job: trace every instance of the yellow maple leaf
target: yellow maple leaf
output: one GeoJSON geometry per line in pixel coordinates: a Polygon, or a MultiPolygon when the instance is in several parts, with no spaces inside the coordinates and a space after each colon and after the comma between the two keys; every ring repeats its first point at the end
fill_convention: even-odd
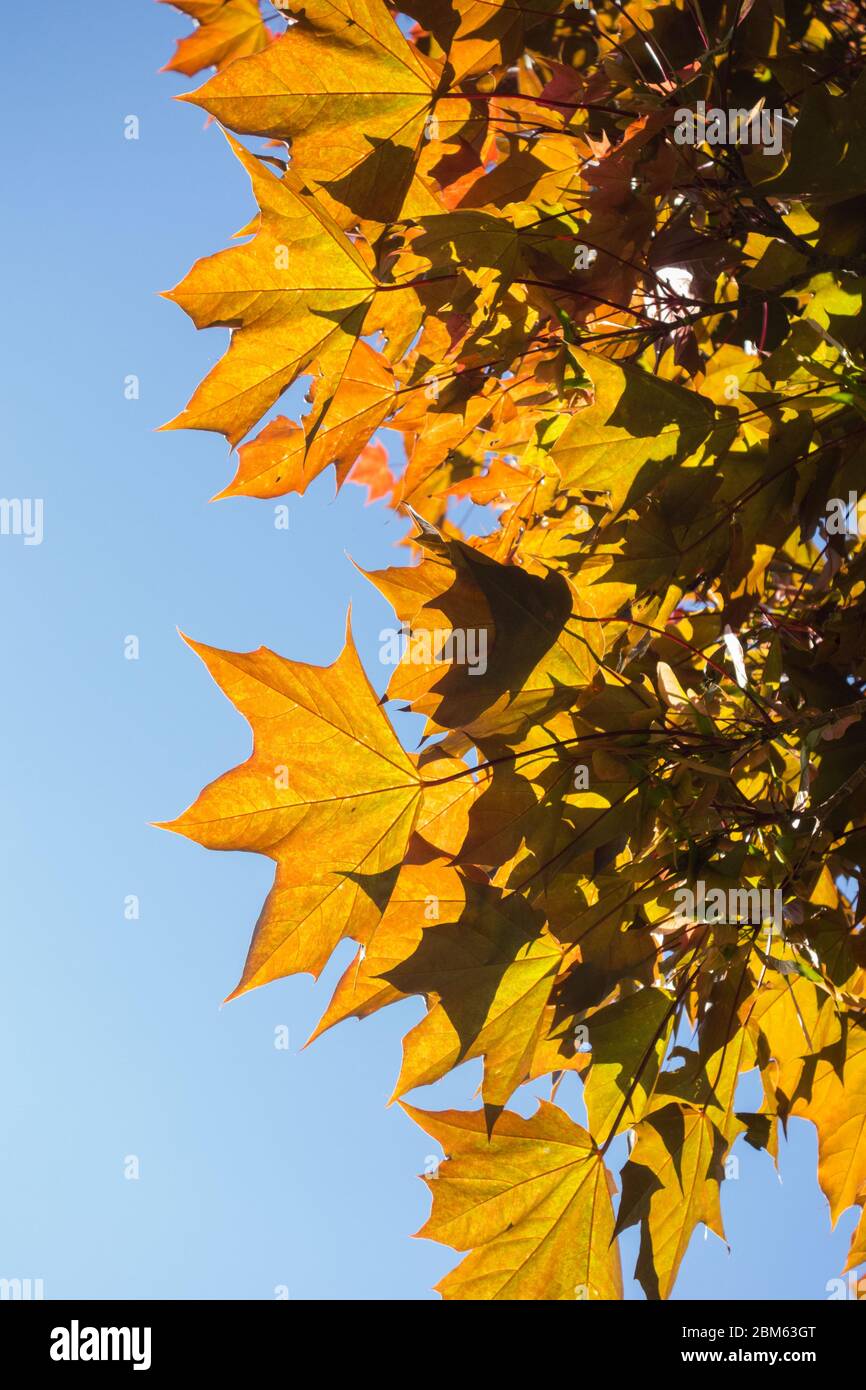
{"type": "Polygon", "coordinates": [[[702,1111],[671,1103],[636,1125],[636,1142],[622,1173],[622,1196],[616,1224],[616,1234],[641,1221],[641,1243],[636,1273],[649,1299],[666,1299],[670,1293],[693,1232],[699,1221],[724,1240],[719,1194],[724,1174],[722,1158],[727,1144],[711,1119],[702,1111]]]}
{"type": "Polygon", "coordinates": [[[353,216],[385,222],[397,216],[411,182],[438,76],[415,49],[407,43],[382,0],[306,0],[281,6],[296,17],[288,31],[260,53],[232,64],[186,98],[237,132],[265,135],[290,142],[293,162],[304,179],[312,179],[353,216]]]}
{"type": "Polygon", "coordinates": [[[232,148],[250,177],[262,214],[252,240],[198,261],[179,285],[165,296],[189,313],[197,328],[220,326],[234,329],[229,349],[197,389],[185,410],[164,428],[195,428],[222,432],[233,444],[239,441],[292,382],[315,358],[323,375],[333,382],[344,372],[377,285],[360,254],[290,170],[279,179],[239,143],[228,137],[232,148]]]}
{"type": "Polygon", "coordinates": [[[255,733],[251,758],[206,787],[192,806],[176,820],[161,825],[212,849],[256,851],[277,863],[276,879],[256,926],[242,977],[230,998],[281,976],[306,971],[317,975],[339,941],[348,934],[359,939],[376,924],[389,897],[419,811],[421,785],[417,769],[399,743],[367,679],[347,627],[347,642],[339,658],[328,668],[290,661],[264,648],[250,653],[231,653],[190,641],[216,682],[247,719],[255,733]]]}
{"type": "MultiPolygon", "coordinates": [[[[866,1205],[863,1206],[858,1224],[852,1236],[848,1257],[842,1273],[847,1273],[851,1270],[856,1269],[862,1264],[866,1263],[866,1205]]],[[[866,1290],[866,1281],[863,1281],[863,1286],[866,1290]]]]}
{"type": "Polygon", "coordinates": [[[210,65],[221,69],[236,59],[258,53],[270,43],[273,37],[263,21],[259,0],[161,0],[193,18],[198,26],[192,34],[179,40],[174,54],[162,70],[179,72],[187,76],[193,76],[210,65]]]}
{"type": "Polygon", "coordinates": [[[332,463],[336,466],[337,487],[342,485],[373,432],[383,420],[394,397],[394,378],[387,361],[362,339],[355,342],[341,372],[327,384],[329,389],[324,406],[316,410],[320,376],[312,387],[313,408],[301,425],[281,416],[269,422],[256,437],[239,447],[237,476],[216,497],[249,496],[266,499],[292,492],[303,494],[312,481],[332,463]]]}
{"type": "Polygon", "coordinates": [[[483,1112],[425,1112],[404,1104],[406,1112],[443,1147],[448,1158],[428,1182],[434,1201],[430,1218],[418,1234],[472,1253],[436,1287],[448,1300],[609,1300],[623,1297],[618,1247],[613,1242],[612,1180],[589,1135],[556,1106],[543,1100],[530,1120],[508,1111],[501,1115],[492,1136],[488,1137],[483,1112]]]}
{"type": "Polygon", "coordinates": [[[389,1004],[405,997],[405,993],[387,979],[388,973],[413,953],[421,939],[425,923],[442,917],[456,921],[466,904],[465,879],[452,867],[442,863],[404,863],[381,919],[372,930],[339,981],[327,1008],[311,1037],[311,1041],[339,1022],[349,1018],[364,1018],[389,1004]]]}
{"type": "Polygon", "coordinates": [[[818,1179],[830,1205],[833,1225],[843,1211],[856,1202],[866,1198],[866,1029],[849,1021],[839,1042],[809,1056],[805,1064],[801,1089],[806,1092],[806,1098],[795,1100],[792,1112],[812,1120],[818,1130],[819,1146],[818,1179]]]}
{"type": "Polygon", "coordinates": [[[669,995],[658,989],[643,989],[620,999],[591,1015],[587,1021],[591,1063],[584,1091],[590,1131],[599,1143],[606,1142],[614,1131],[630,1127],[643,1115],[661,1066],[674,1013],[669,995]]]}
{"type": "Polygon", "coordinates": [[[543,920],[517,895],[509,897],[486,885],[466,883],[466,907],[454,917],[426,927],[412,955],[389,971],[387,979],[404,993],[424,993],[430,1006],[423,1020],[405,1037],[403,1064],[393,1097],[437,1080],[466,1059],[484,1057],[483,1097],[486,1105],[497,1111],[528,1076],[531,1060],[541,1035],[550,993],[562,956],[562,948],[544,928],[543,920]]]}
{"type": "Polygon", "coordinates": [[[423,538],[424,562],[410,571],[400,567],[366,574],[391,603],[409,634],[388,688],[389,698],[411,700],[414,710],[430,715],[432,726],[461,728],[474,737],[519,730],[532,718],[570,701],[575,690],[588,685],[597,669],[598,628],[586,629],[579,599],[566,580],[550,569],[542,577],[486,557],[475,547],[445,540],[432,528],[423,538]],[[455,660],[452,633],[461,638],[464,650],[455,660]]]}
{"type": "Polygon", "coordinates": [[[609,494],[610,506],[616,512],[626,503],[644,496],[669,466],[695,452],[706,441],[713,427],[713,411],[699,395],[646,373],[629,364],[622,365],[575,347],[570,350],[595,387],[592,403],[573,416],[550,451],[565,483],[572,489],[603,490],[609,494]]]}

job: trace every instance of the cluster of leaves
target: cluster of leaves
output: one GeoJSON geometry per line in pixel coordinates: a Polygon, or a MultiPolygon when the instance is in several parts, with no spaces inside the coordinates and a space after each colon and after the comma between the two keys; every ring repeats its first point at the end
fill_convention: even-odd
{"type": "MultiPolygon", "coordinates": [[[[258,851],[277,865],[236,994],[298,971],[319,972],[344,937],[359,945],[316,1031],[418,994],[428,1011],[406,1038],[396,1096],[433,1082],[468,1058],[484,1062],[479,1110],[410,1113],[445,1149],[425,1234],[470,1254],[439,1286],[445,1298],[618,1298],[622,1290],[617,1234],[639,1224],[638,1276],[648,1297],[667,1297],[696,1224],[723,1235],[719,1190],[737,1140],[778,1157],[779,1127],[800,1116],[818,1128],[820,1182],[834,1217],[866,1200],[866,941],[859,925],[866,896],[866,546],[827,524],[828,502],[858,491],[866,463],[866,26],[854,0],[596,0],[596,8],[549,0],[282,0],[262,17],[254,0],[183,4],[200,25],[172,66],[218,70],[190,99],[234,134],[261,138],[257,153],[228,134],[261,209],[237,244],[197,263],[170,296],[201,327],[231,328],[230,346],[172,425],[221,432],[238,450],[237,474],[220,495],[268,498],[303,490],[329,465],[415,517],[409,564],[368,574],[412,636],[380,702],[351,642],[330,667],[193,645],[255,733],[251,759],[211,784],[171,828],[211,848],[258,851]],[[780,148],[678,141],[676,112],[706,106],[769,114],[783,132],[780,148]],[[699,886],[778,891],[783,921],[683,920],[676,892],[699,886]],[[483,671],[436,659],[444,632],[481,633],[490,657],[483,671]],[[420,752],[402,748],[383,705],[393,700],[426,718],[420,752]],[[517,1087],[548,1076],[552,1095],[529,1120],[506,1108],[517,1087]],[[261,419],[299,375],[310,379],[305,417],[261,419]],[[553,1098],[568,1072],[581,1082],[587,1123],[581,1127],[553,1098]],[[468,502],[486,507],[496,523],[484,537],[464,534],[455,519],[468,502]],[[738,1110],[738,1081],[749,1071],[761,1078],[760,1109],[738,1110]],[[630,1150],[617,1184],[608,1167],[612,1142],[627,1132],[630,1150]],[[391,469],[378,430],[404,445],[406,467],[391,469]]],[[[866,1218],[860,1219],[847,1269],[866,1259],[866,1218]]]]}

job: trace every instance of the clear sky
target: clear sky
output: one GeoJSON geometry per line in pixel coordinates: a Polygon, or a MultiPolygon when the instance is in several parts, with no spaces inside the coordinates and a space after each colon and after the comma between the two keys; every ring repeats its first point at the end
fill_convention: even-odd
{"type": "MultiPolygon", "coordinates": [[[[274,529],[273,504],[242,499],[207,504],[233,472],[226,444],[215,434],[153,431],[178,410],[225,344],[221,331],[198,335],[179,309],[158,298],[198,256],[220,249],[252,213],[249,185],[218,130],[196,109],[172,101],[184,80],[157,73],[188,21],[151,0],[81,0],[69,6],[12,7],[4,17],[5,175],[2,496],[45,499],[43,544],[0,536],[2,682],[2,931],[0,935],[0,1278],[43,1278],[47,1297],[272,1298],[278,1285],[302,1299],[424,1299],[457,1257],[445,1248],[412,1239],[430,1204],[420,1180],[431,1142],[387,1099],[399,1067],[401,1034],[420,1016],[417,1000],[333,1031],[300,1053],[352,951],[347,943],[318,985],[303,975],[218,1007],[240,973],[249,934],[271,879],[270,863],[249,855],[212,854],[148,825],[179,813],[206,781],[247,757],[250,734],[175,631],[242,651],[264,643],[289,656],[326,664],[338,653],[350,599],[359,649],[379,690],[387,677],[377,658],[379,630],[393,620],[389,608],[353,567],[400,563],[403,524],[352,486],[335,500],[330,472],[291,505],[289,532],[274,529]],[[290,1028],[290,1052],[274,1048],[277,1026],[290,1028]],[[139,117],[140,139],[123,138],[127,116],[139,117]],[[140,898],[139,920],[123,915],[129,894],[140,898]],[[140,399],[125,400],[124,380],[136,375],[140,399]],[[140,641],[139,660],[124,659],[128,636],[140,641]],[[138,1180],[124,1177],[130,1155],[138,1158],[138,1180]]],[[[739,1180],[726,1183],[722,1201],[731,1249],[699,1232],[683,1264],[677,1297],[819,1300],[844,1263],[852,1215],[831,1235],[826,1204],[815,1183],[816,1144],[811,1126],[794,1122],[778,1179],[767,1156],[741,1148],[739,1180]]],[[[473,1062],[444,1084],[411,1097],[428,1108],[471,1105],[479,1074],[473,1062]]],[[[633,1232],[623,1244],[628,1275],[637,1252],[633,1232]]],[[[560,1094],[580,1119],[577,1089],[560,1094]]]]}

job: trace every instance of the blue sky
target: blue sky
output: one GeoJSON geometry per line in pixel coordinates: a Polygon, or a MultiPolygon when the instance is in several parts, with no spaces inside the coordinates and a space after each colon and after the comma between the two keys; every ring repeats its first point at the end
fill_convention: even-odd
{"type": "MultiPolygon", "coordinates": [[[[0,537],[3,607],[2,833],[3,873],[0,1039],[0,1277],[43,1278],[47,1297],[272,1298],[278,1285],[304,1299],[425,1299],[456,1258],[448,1249],[408,1238],[424,1222],[429,1200],[420,1180],[431,1142],[387,1099],[399,1067],[401,1034],[420,1016],[416,1001],[334,1030],[300,1054],[352,949],[347,944],[317,985],[306,976],[272,985],[222,1009],[219,1002],[235,983],[272,868],[252,855],[214,855],[148,825],[179,813],[205,782],[247,756],[250,734],[176,633],[240,650],[266,643],[286,655],[325,664],[339,651],[349,599],[359,648],[379,689],[378,636],[391,611],[353,567],[397,563],[404,524],[351,487],[335,500],[330,472],[291,505],[289,531],[274,529],[273,504],[243,500],[207,504],[233,472],[226,444],[214,434],[154,431],[178,410],[224,346],[223,333],[198,334],[178,309],[157,297],[199,256],[221,248],[252,212],[248,183],[217,128],[171,96],[187,84],[157,72],[188,22],[152,0],[89,0],[66,11],[14,7],[5,18],[7,69],[3,90],[6,161],[3,496],[44,498],[44,543],[0,537]],[[290,1052],[273,1047],[278,1026],[290,1028],[290,1052]],[[139,117],[140,139],[124,139],[126,116],[139,117]],[[140,399],[125,400],[124,379],[139,377],[140,399]],[[140,919],[125,920],[127,895],[140,898],[140,919]],[[124,659],[126,637],[139,638],[139,660],[124,659]],[[129,1155],[139,1159],[138,1180],[123,1176],[129,1155]]],[[[676,1295],[700,1298],[821,1298],[844,1262],[852,1216],[832,1234],[816,1180],[813,1130],[796,1122],[782,1156],[782,1183],[766,1156],[740,1149],[740,1178],[725,1185],[723,1204],[731,1249],[699,1232],[684,1263],[676,1295]]],[[[432,1108],[471,1104],[479,1073],[471,1063],[445,1084],[411,1098],[432,1108]]],[[[628,1274],[637,1252],[633,1234],[623,1244],[628,1274]]],[[[577,1091],[561,1095],[579,1117],[577,1091]]]]}

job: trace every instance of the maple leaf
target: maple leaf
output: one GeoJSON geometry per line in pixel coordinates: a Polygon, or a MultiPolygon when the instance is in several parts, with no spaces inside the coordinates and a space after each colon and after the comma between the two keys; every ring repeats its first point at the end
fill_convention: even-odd
{"type": "Polygon", "coordinates": [[[866,1261],[866,1212],[861,1212],[859,1223],[852,1236],[849,1253],[843,1273],[855,1269],[866,1261]]]}
{"type": "Polygon", "coordinates": [[[251,758],[207,787],[187,812],[163,826],[213,849],[244,849],[267,855],[278,865],[274,885],[257,924],[241,979],[230,998],[276,978],[305,970],[317,975],[340,939],[348,935],[361,939],[376,924],[389,897],[418,814],[421,789],[417,770],[397,740],[366,679],[348,629],[346,645],[334,665],[322,668],[284,659],[264,648],[249,654],[227,652],[189,641],[215,680],[250,723],[255,736],[251,758]]]}
{"type": "Polygon", "coordinates": [[[822,87],[809,90],[792,136],[790,158],[785,167],[767,179],[760,178],[761,190],[783,197],[811,193],[829,201],[849,198],[866,187],[866,149],[863,144],[866,133],[866,78],[861,74],[849,91],[835,96],[822,87]]]}
{"type": "Polygon", "coordinates": [[[232,64],[187,98],[239,133],[265,135],[291,143],[293,163],[353,215],[384,222],[398,215],[409,187],[433,98],[436,75],[423,57],[406,42],[382,0],[307,0],[282,6],[297,19],[285,35],[256,55],[232,64]]]}
{"type": "Polygon", "coordinates": [[[669,1026],[673,1018],[672,1002],[662,990],[643,989],[593,1013],[590,1022],[591,1064],[584,1091],[590,1131],[599,1142],[605,1142],[622,1127],[630,1128],[646,1109],[666,1048],[669,1026]]]}
{"type": "Polygon", "coordinates": [[[348,481],[367,488],[367,505],[389,494],[396,485],[396,479],[390,468],[387,451],[380,440],[364,446],[348,473],[348,481]]]}
{"type": "Polygon", "coordinates": [[[711,433],[714,416],[700,396],[631,368],[575,348],[571,352],[593,382],[593,403],[575,414],[551,448],[551,455],[570,490],[605,492],[615,513],[632,499],[644,496],[669,466],[695,452],[711,433]]]}
{"type": "Polygon", "coordinates": [[[162,70],[179,72],[192,77],[205,68],[212,66],[221,69],[236,59],[258,53],[269,44],[273,36],[265,25],[258,0],[161,0],[193,18],[199,27],[192,34],[178,41],[175,53],[162,70]]]}
{"type": "MultiPolygon", "coordinates": [[[[866,408],[866,261],[860,216],[865,84],[858,24],[807,0],[797,25],[755,24],[748,4],[679,25],[672,7],[645,0],[616,17],[559,4],[415,0],[400,13],[380,0],[282,0],[287,31],[272,43],[252,4],[182,5],[201,24],[173,65],[219,69],[191,99],[236,132],[271,142],[260,156],[228,138],[251,178],[259,210],[230,249],[198,263],[171,295],[199,326],[231,329],[230,347],[173,424],[220,431],[239,448],[236,475],[219,496],[302,494],[327,466],[413,518],[396,564],[365,574],[392,606],[401,627],[382,631],[380,659],[395,666],[378,702],[351,643],[331,668],[195,647],[254,728],[253,757],[208,787],[173,827],[210,847],[255,849],[275,859],[277,873],[236,992],[301,969],[318,973],[344,936],[359,943],[314,1034],[415,995],[424,1012],[406,1036],[396,1096],[480,1060],[482,1110],[412,1115],[447,1148],[425,1233],[472,1253],[440,1287],[445,1298],[620,1298],[618,1235],[639,1224],[638,1276],[648,1298],[668,1298],[697,1224],[722,1235],[720,1180],[735,1144],[766,1150],[780,1167],[788,1118],[812,1121],[831,1219],[866,1202],[866,944],[866,669],[862,647],[866,529],[860,523],[866,408]],[[583,1096],[589,1134],[549,1102],[527,1121],[503,1108],[526,1082],[569,1074],[583,1096]],[[720,149],[691,107],[715,85],[760,128],[720,149]],[[425,720],[419,753],[404,751],[381,706],[389,698],[425,720]],[[626,1129],[634,1134],[616,1213],[603,1155],[626,1129]],[[299,376],[309,377],[306,414],[256,425],[299,376]],[[759,1109],[737,1110],[740,1078],[756,1070],[763,1091],[759,1109]],[[393,471],[377,431],[398,434],[406,468],[393,471]]],[[[849,1249],[849,1269],[863,1258],[863,1219],[849,1249]]]]}
{"type": "Polygon", "coordinates": [[[417,19],[430,31],[445,50],[456,77],[464,79],[473,75],[486,75],[495,67],[511,64],[521,51],[529,31],[547,16],[555,14],[560,0],[516,0],[459,0],[446,7],[433,0],[411,0],[404,11],[417,19]]]}
{"type": "Polygon", "coordinates": [[[724,1177],[723,1158],[725,1142],[707,1115],[671,1104],[649,1116],[636,1127],[636,1142],[622,1173],[622,1197],[616,1224],[616,1234],[641,1221],[641,1244],[635,1273],[649,1298],[667,1298],[695,1226],[700,1221],[724,1240],[718,1190],[724,1177]]]}
{"type": "Polygon", "coordinates": [[[425,922],[430,921],[430,908],[435,905],[435,916],[454,914],[457,918],[466,905],[466,881],[453,867],[439,863],[413,864],[407,861],[402,867],[380,921],[375,926],[337,984],[332,997],[310,1040],[314,1039],[337,1023],[351,1017],[362,1018],[404,997],[404,991],[388,979],[388,972],[398,967],[421,942],[425,922]]]}
{"type": "Polygon", "coordinates": [[[541,1101],[537,1114],[528,1120],[505,1111],[489,1139],[482,1112],[425,1112],[403,1104],[408,1114],[443,1147],[448,1157],[428,1183],[434,1199],[433,1213],[419,1234],[472,1253],[437,1286],[445,1299],[617,1299],[623,1297],[619,1257],[614,1243],[610,1177],[589,1136],[555,1105],[541,1101]]]}
{"type": "Polygon", "coordinates": [[[338,379],[345,370],[375,291],[375,279],[357,251],[289,170],[279,179],[238,143],[230,139],[231,147],[250,177],[262,217],[251,241],[198,262],[168,297],[184,309],[198,328],[220,326],[234,328],[228,352],[199,386],[185,410],[166,428],[195,428],[223,432],[232,444],[237,443],[314,358],[330,381],[338,379]]]}
{"type": "Polygon", "coordinates": [[[425,561],[410,574],[401,569],[369,573],[367,577],[384,593],[414,635],[389,684],[388,697],[410,699],[417,711],[428,713],[439,727],[459,727],[477,737],[517,733],[532,716],[552,711],[567,699],[570,690],[586,686],[598,668],[594,642],[584,630],[579,599],[560,576],[550,571],[541,577],[528,574],[516,566],[498,564],[459,542],[445,543],[435,534],[424,537],[425,561]],[[473,633],[477,648],[474,662],[443,662],[441,647],[446,633],[473,633]]]}
{"type": "Polygon", "coordinates": [[[866,1030],[853,1023],[839,1042],[809,1057],[799,1089],[806,1090],[806,1099],[796,1098],[792,1113],[804,1115],[815,1123],[819,1137],[819,1181],[829,1203],[834,1224],[842,1212],[866,1195],[866,1030]]]}
{"type": "Polygon", "coordinates": [[[313,480],[331,464],[335,464],[338,489],[349,476],[373,431],[382,422],[394,398],[394,377],[386,360],[362,339],[353,343],[343,369],[329,381],[323,408],[316,410],[316,400],[323,376],[318,376],[311,391],[312,408],[301,425],[282,416],[270,421],[256,437],[239,446],[237,475],[217,498],[243,495],[264,498],[296,492],[302,495],[313,480]]]}
{"type": "Polygon", "coordinates": [[[403,993],[424,993],[430,1005],[427,1015],[405,1038],[403,1067],[394,1093],[397,1097],[417,1086],[433,1083],[463,1060],[484,1056],[483,1097],[488,1108],[500,1109],[527,1076],[562,953],[560,947],[519,897],[505,897],[490,887],[467,883],[465,906],[455,922],[438,922],[425,931],[411,955],[388,971],[387,979],[403,993]]]}

